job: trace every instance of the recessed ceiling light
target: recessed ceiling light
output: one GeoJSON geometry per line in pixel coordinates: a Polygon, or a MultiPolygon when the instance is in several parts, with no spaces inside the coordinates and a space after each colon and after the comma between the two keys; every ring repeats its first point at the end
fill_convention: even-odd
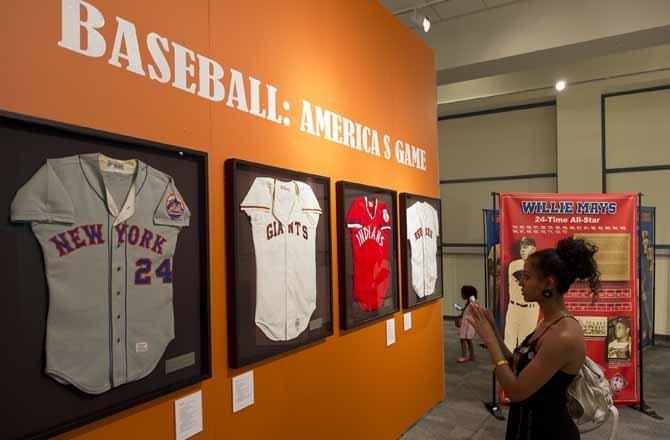
{"type": "Polygon", "coordinates": [[[426,34],[431,27],[431,23],[429,19],[426,15],[419,14],[419,8],[414,8],[411,18],[412,24],[418,27],[423,29],[426,34]]]}
{"type": "Polygon", "coordinates": [[[431,25],[430,19],[429,21],[428,17],[424,17],[422,23],[423,29],[426,34],[429,30],[431,25]]]}
{"type": "Polygon", "coordinates": [[[566,88],[567,84],[565,80],[560,80],[556,82],[555,87],[556,91],[560,92],[564,90],[566,88]]]}

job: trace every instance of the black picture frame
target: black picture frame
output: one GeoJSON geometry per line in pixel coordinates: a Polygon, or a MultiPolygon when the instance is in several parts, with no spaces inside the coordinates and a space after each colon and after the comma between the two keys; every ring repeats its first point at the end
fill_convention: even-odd
{"type": "Polygon", "coordinates": [[[605,341],[605,358],[607,363],[611,365],[624,364],[629,364],[632,360],[635,349],[632,344],[633,339],[632,328],[632,318],[628,316],[607,316],[607,337],[605,341]],[[626,339],[622,346],[618,339],[616,333],[616,328],[617,324],[621,324],[626,332],[626,339]]]}
{"type": "MultiPolygon", "coordinates": [[[[403,309],[408,310],[431,302],[444,297],[443,278],[443,257],[441,244],[442,232],[442,222],[441,199],[428,197],[409,193],[401,193],[400,198],[400,242],[402,269],[402,293],[403,309]],[[412,262],[412,248],[409,238],[411,234],[434,235],[435,232],[438,234],[432,237],[435,243],[436,274],[434,289],[430,294],[430,287],[423,286],[423,295],[419,296],[413,279],[412,262]],[[437,231],[424,227],[424,231],[408,231],[408,221],[407,210],[417,203],[424,203],[433,208],[437,217],[437,231]]],[[[422,284],[430,284],[431,279],[424,279],[422,284]]],[[[426,269],[428,265],[423,264],[422,268],[426,269]]]]}
{"type": "MultiPolygon", "coordinates": [[[[398,256],[397,247],[397,193],[393,190],[344,181],[339,181],[336,186],[337,206],[337,222],[340,322],[341,329],[350,330],[379,320],[399,311],[398,256]],[[356,270],[354,252],[354,244],[351,230],[356,229],[347,225],[347,218],[352,219],[348,214],[366,209],[368,217],[373,217],[373,226],[379,230],[390,222],[391,228],[387,236],[389,241],[387,245],[388,257],[382,260],[381,267],[388,269],[388,287],[384,288],[386,274],[379,272],[379,262],[361,264],[361,286],[365,286],[356,291],[356,270]],[[365,268],[365,264],[376,265],[377,269],[365,268]],[[380,200],[386,207],[378,211],[380,200]],[[367,203],[375,199],[374,205],[369,208],[367,203]],[[365,276],[373,276],[374,280],[366,280],[365,276]],[[369,275],[374,270],[377,275],[369,275]],[[386,214],[390,218],[385,221],[386,214]],[[373,209],[372,215],[368,209],[373,209]]],[[[364,239],[362,235],[359,242],[377,239],[377,246],[381,242],[379,232],[373,228],[367,228],[364,239]]],[[[359,250],[359,261],[367,260],[366,256],[359,250]]]]}
{"type": "Polygon", "coordinates": [[[6,349],[12,360],[0,366],[0,386],[10,401],[6,408],[0,434],[1,438],[46,438],[65,432],[200,382],[212,376],[211,355],[208,202],[208,155],[203,152],[0,110],[0,131],[7,170],[1,177],[0,201],[4,213],[0,230],[7,247],[3,253],[5,293],[0,311],[0,332],[22,336],[6,340],[6,349]],[[175,337],[168,345],[160,361],[147,377],[111,389],[101,394],[87,394],[72,386],[61,384],[44,374],[46,319],[49,297],[42,253],[38,242],[28,223],[12,223],[9,218],[9,207],[15,193],[44,163],[45,159],[97,152],[116,158],[136,158],[172,176],[191,212],[191,223],[180,232],[174,259],[173,302],[175,337]],[[177,369],[168,373],[180,359],[184,361],[177,369]]]}
{"type": "MultiPolygon", "coordinates": [[[[239,368],[322,341],[333,334],[330,178],[236,159],[228,159],[226,163],[226,205],[228,224],[227,268],[228,278],[228,338],[229,364],[231,368],[239,368]],[[297,237],[308,241],[294,242],[293,248],[298,256],[312,252],[308,245],[309,235],[314,234],[314,260],[315,284],[312,289],[301,288],[301,300],[314,301],[314,309],[307,318],[307,312],[296,312],[295,320],[289,318],[289,308],[298,309],[296,301],[288,301],[293,307],[279,307],[280,311],[285,310],[284,329],[278,330],[276,323],[269,323],[268,318],[275,316],[271,283],[280,282],[279,277],[289,275],[310,284],[311,258],[302,261],[303,271],[278,271],[277,276],[261,280],[260,274],[274,270],[272,257],[273,247],[263,247],[266,256],[259,261],[255,248],[282,236],[299,232],[297,237]],[[303,212],[295,218],[293,212],[282,223],[270,207],[272,223],[262,220],[267,235],[259,229],[254,237],[250,211],[243,211],[241,205],[259,178],[272,179],[274,190],[283,183],[292,184],[289,189],[301,192],[295,182],[302,182],[310,187],[321,210],[314,230],[298,225],[301,216],[305,223],[309,218],[303,216],[315,207],[303,204],[303,212]],[[259,305],[258,287],[260,283],[266,291],[264,303],[270,310],[259,305]],[[255,242],[269,236],[266,242],[255,242]],[[257,268],[260,262],[263,267],[260,273],[257,268]]],[[[288,296],[290,289],[280,289],[288,296]]],[[[267,200],[274,207],[274,198],[267,200]]],[[[278,254],[277,259],[287,258],[278,254]]]]}

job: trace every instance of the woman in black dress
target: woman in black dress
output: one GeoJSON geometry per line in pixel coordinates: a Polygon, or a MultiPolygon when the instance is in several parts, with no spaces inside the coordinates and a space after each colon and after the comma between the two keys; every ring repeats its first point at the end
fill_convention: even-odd
{"type": "Polygon", "coordinates": [[[473,307],[473,323],[490,352],[496,377],[511,402],[508,418],[506,440],[575,440],[580,438],[579,431],[568,413],[566,406],[566,390],[582,366],[586,352],[584,338],[581,326],[566,310],[562,297],[576,280],[586,280],[594,296],[599,288],[599,273],[594,257],[597,247],[580,239],[567,238],[558,242],[557,247],[536,252],[525,261],[522,279],[522,291],[525,302],[538,302],[544,318],[533,332],[512,353],[504,344],[503,339],[497,330],[491,313],[477,305],[473,307]]]}

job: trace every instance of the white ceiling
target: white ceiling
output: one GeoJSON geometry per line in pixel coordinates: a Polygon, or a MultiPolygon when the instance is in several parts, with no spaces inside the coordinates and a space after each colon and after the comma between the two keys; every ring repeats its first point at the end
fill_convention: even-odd
{"type": "Polygon", "coordinates": [[[433,25],[434,24],[447,20],[483,11],[522,0],[378,0],[403,23],[407,26],[413,29],[418,29],[417,25],[413,21],[414,12],[416,9],[418,17],[427,16],[433,25]]]}
{"type": "Polygon", "coordinates": [[[670,0],[377,0],[401,22],[413,30],[434,51],[437,85],[444,85],[538,68],[557,67],[564,64],[657,45],[670,43],[670,0]],[[414,21],[415,10],[419,20],[426,15],[431,21],[431,31],[425,34],[414,21]]]}

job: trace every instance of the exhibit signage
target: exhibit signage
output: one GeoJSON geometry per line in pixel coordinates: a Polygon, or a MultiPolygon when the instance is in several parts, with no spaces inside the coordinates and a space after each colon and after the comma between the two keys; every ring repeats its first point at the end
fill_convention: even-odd
{"type": "Polygon", "coordinates": [[[484,229],[486,264],[485,272],[486,272],[487,293],[488,297],[486,302],[491,308],[495,310],[494,314],[498,327],[502,328],[501,318],[503,315],[500,308],[500,296],[499,291],[500,279],[497,275],[500,269],[500,217],[499,210],[484,209],[484,229]]]}
{"type": "Polygon", "coordinates": [[[640,208],[640,250],[639,259],[642,291],[640,296],[641,302],[640,306],[641,344],[644,347],[653,344],[654,338],[655,265],[655,207],[643,207],[640,208]]]}
{"type": "Polygon", "coordinates": [[[388,161],[393,160],[402,165],[427,171],[426,150],[364,123],[313,103],[306,99],[295,100],[284,97],[276,86],[229,67],[225,68],[219,62],[174,41],[156,32],[148,32],[144,35],[140,35],[134,23],[118,16],[114,19],[116,28],[114,40],[108,42],[100,31],[107,23],[102,11],[89,2],[81,0],[62,0],[61,40],[57,44],[63,48],[91,58],[105,58],[108,64],[135,74],[211,101],[224,104],[231,108],[285,127],[297,126],[300,132],[388,161]],[[291,113],[292,109],[300,111],[299,124],[294,124],[295,118],[291,113]]]}
{"type": "Polygon", "coordinates": [[[585,239],[599,247],[595,257],[601,276],[601,287],[597,297],[593,297],[587,283],[579,281],[574,283],[564,297],[566,308],[581,323],[586,340],[587,355],[602,367],[613,389],[615,403],[635,403],[639,402],[638,373],[638,338],[637,227],[637,196],[633,194],[501,194],[501,271],[502,295],[506,310],[505,323],[505,342],[511,350],[534,330],[542,315],[536,303],[526,303],[521,296],[521,289],[517,274],[525,259],[536,251],[555,246],[559,240],[568,237],[585,239]]]}

